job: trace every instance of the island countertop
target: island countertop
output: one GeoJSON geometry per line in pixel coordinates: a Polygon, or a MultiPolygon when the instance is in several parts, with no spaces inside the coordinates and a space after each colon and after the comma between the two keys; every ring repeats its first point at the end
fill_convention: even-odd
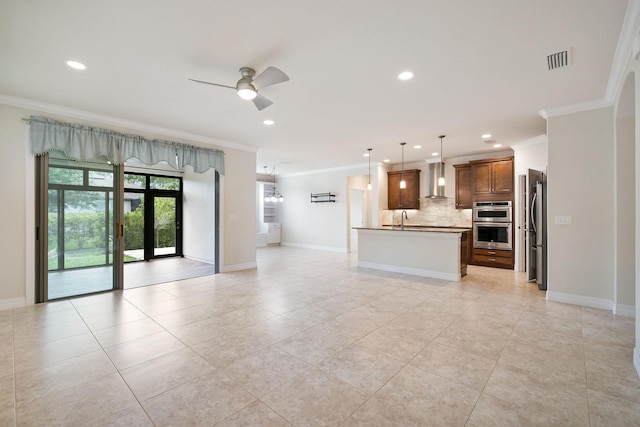
{"type": "Polygon", "coordinates": [[[402,227],[398,225],[393,226],[389,226],[383,225],[384,226],[366,227],[353,227],[354,229],[363,230],[395,231],[408,231],[427,232],[450,233],[456,233],[469,232],[473,229],[469,228],[459,227],[440,227],[428,226],[406,225],[402,227]]]}
{"type": "Polygon", "coordinates": [[[454,281],[459,281],[467,272],[468,234],[471,232],[471,228],[437,227],[407,225],[403,227],[398,226],[354,227],[358,233],[358,267],[361,267],[454,281]]]}

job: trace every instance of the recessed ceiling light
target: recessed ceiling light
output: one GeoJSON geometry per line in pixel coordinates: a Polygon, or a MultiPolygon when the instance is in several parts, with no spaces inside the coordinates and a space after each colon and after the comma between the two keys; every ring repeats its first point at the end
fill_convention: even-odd
{"type": "Polygon", "coordinates": [[[383,161],[384,163],[388,163],[391,161],[388,159],[384,159],[383,161]]]}
{"type": "Polygon", "coordinates": [[[266,119],[268,120],[264,120],[263,123],[268,126],[270,126],[274,124],[275,122],[272,120],[266,119]]]}
{"type": "Polygon", "coordinates": [[[398,76],[398,79],[406,81],[412,79],[414,75],[413,74],[412,72],[408,71],[403,71],[405,72],[401,72],[398,76]]]}
{"type": "Polygon", "coordinates": [[[434,156],[438,156],[439,154],[439,152],[432,152],[431,155],[434,156]]]}
{"type": "Polygon", "coordinates": [[[503,145],[498,143],[497,143],[492,145],[494,146],[492,147],[497,148],[499,148],[503,145]]]}
{"type": "Polygon", "coordinates": [[[365,157],[369,157],[369,153],[364,153],[363,156],[365,157]]]}
{"type": "Polygon", "coordinates": [[[87,66],[84,64],[80,62],[72,60],[68,60],[66,63],[68,66],[74,69],[79,70],[86,70],[87,66]]]}
{"type": "Polygon", "coordinates": [[[413,148],[416,149],[420,149],[423,147],[420,145],[414,145],[413,148]]]}
{"type": "Polygon", "coordinates": [[[488,139],[492,137],[492,134],[488,133],[486,133],[482,135],[483,140],[484,139],[488,139]]]}

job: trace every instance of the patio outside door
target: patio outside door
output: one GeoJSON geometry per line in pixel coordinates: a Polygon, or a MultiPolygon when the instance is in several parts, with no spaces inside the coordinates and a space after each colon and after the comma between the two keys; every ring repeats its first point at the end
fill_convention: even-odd
{"type": "Polygon", "coordinates": [[[153,232],[152,241],[150,258],[156,258],[166,256],[173,256],[178,255],[178,235],[180,228],[179,216],[177,210],[179,201],[177,196],[170,196],[152,195],[153,207],[153,232]]]}
{"type": "Polygon", "coordinates": [[[182,179],[179,177],[161,176],[137,173],[125,173],[124,178],[125,185],[124,202],[124,243],[125,247],[124,256],[125,262],[139,261],[174,256],[182,256],[182,235],[181,231],[182,211],[182,179]]]}

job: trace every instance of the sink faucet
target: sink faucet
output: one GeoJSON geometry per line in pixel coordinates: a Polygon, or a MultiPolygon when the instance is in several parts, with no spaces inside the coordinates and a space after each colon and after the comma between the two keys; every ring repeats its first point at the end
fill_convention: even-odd
{"type": "Polygon", "coordinates": [[[403,210],[401,214],[401,229],[405,228],[404,227],[404,219],[405,219],[409,220],[408,215],[406,210],[403,210]]]}

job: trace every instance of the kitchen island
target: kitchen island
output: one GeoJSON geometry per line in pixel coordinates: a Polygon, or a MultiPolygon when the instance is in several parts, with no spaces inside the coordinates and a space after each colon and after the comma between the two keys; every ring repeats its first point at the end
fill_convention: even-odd
{"type": "Polygon", "coordinates": [[[460,281],[462,277],[466,275],[467,261],[467,235],[472,229],[462,228],[407,226],[381,226],[379,227],[355,227],[358,231],[358,267],[368,268],[447,280],[452,281],[460,281]]]}

